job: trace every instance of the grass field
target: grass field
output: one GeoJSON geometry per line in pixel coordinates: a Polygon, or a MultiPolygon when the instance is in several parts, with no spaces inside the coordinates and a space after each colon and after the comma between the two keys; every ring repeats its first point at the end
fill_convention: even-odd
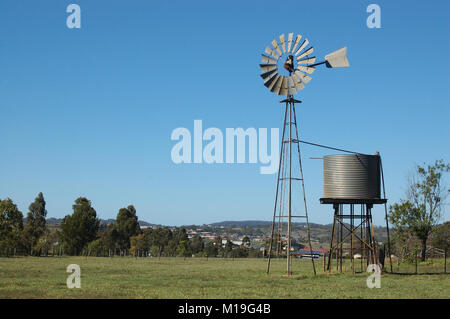
{"type": "Polygon", "coordinates": [[[0,258],[0,298],[450,298],[450,278],[449,274],[418,275],[383,274],[381,278],[381,288],[368,289],[366,285],[367,273],[353,274],[324,274],[321,269],[321,263],[318,261],[318,275],[314,277],[310,260],[294,260],[293,265],[294,276],[290,278],[284,276],[285,268],[285,260],[272,260],[271,275],[265,275],[266,259],[245,259],[161,258],[145,258],[119,257],[112,258],[80,257],[17,257],[15,258],[0,258]],[[65,268],[70,264],[78,264],[81,269],[81,288],[67,289],[66,282],[68,275],[65,268]]]}

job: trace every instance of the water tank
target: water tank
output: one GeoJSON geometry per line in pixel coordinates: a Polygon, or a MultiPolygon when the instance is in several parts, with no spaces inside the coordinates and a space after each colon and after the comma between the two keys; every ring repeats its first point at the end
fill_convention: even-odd
{"type": "Polygon", "coordinates": [[[380,159],[378,155],[351,154],[349,155],[332,155],[324,156],[323,160],[324,192],[324,198],[343,199],[380,199],[380,167],[379,163],[380,159]]]}

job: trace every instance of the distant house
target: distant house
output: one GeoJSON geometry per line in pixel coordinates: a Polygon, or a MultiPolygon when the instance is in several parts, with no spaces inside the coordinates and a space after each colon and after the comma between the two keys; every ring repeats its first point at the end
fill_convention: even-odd
{"type": "Polygon", "coordinates": [[[321,256],[325,254],[326,255],[330,252],[326,249],[318,248],[311,249],[313,250],[311,252],[310,249],[305,247],[306,248],[298,249],[297,252],[300,255],[309,255],[311,254],[321,256]]]}
{"type": "Polygon", "coordinates": [[[188,231],[187,234],[189,239],[191,239],[193,236],[197,234],[197,232],[195,231],[188,231]]]}
{"type": "Polygon", "coordinates": [[[218,238],[218,236],[216,235],[210,235],[212,234],[203,236],[201,237],[204,238],[211,240],[214,240],[218,238]]]}
{"type": "MultiPolygon", "coordinates": [[[[240,246],[242,245],[242,241],[240,240],[230,240],[230,242],[234,245],[240,246]]],[[[225,246],[227,244],[228,240],[229,239],[222,239],[222,246],[225,246]]]]}

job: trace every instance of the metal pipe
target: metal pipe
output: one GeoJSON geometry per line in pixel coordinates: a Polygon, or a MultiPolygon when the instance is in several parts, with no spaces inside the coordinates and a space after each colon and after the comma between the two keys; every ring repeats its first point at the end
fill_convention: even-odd
{"type": "MultiPolygon", "coordinates": [[[[387,204],[386,202],[384,203],[385,213],[386,227],[387,231],[388,243],[389,256],[391,273],[393,272],[391,248],[390,237],[389,228],[388,215],[387,208],[387,204]]],[[[379,164],[380,162],[380,166],[382,181],[383,193],[383,197],[386,199],[385,189],[384,176],[383,168],[382,163],[381,157],[380,155],[379,164]]]]}

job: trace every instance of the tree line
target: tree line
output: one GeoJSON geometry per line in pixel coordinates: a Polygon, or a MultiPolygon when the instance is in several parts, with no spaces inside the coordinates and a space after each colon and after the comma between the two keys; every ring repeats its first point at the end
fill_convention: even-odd
{"type": "MultiPolygon", "coordinates": [[[[24,226],[23,215],[11,199],[0,200],[0,254],[13,254],[38,255],[54,253],[74,255],[93,254],[98,256],[124,254],[162,256],[182,256],[186,257],[194,255],[232,257],[260,257],[259,249],[250,248],[248,237],[246,246],[235,247],[229,240],[224,246],[221,238],[206,242],[198,235],[189,238],[184,228],[171,229],[167,227],[141,230],[134,205],[119,210],[114,224],[101,225],[96,212],[89,200],[83,197],[77,198],[73,206],[73,213],[64,217],[60,230],[52,231],[46,227],[46,204],[43,194],[39,193],[35,200],[30,204],[24,226]]],[[[450,189],[444,183],[444,175],[450,172],[450,164],[438,159],[433,165],[417,165],[413,175],[409,178],[406,197],[389,207],[388,219],[394,227],[391,242],[393,253],[402,259],[413,259],[419,252],[422,260],[426,259],[430,244],[446,252],[450,244],[450,223],[438,224],[447,205],[446,199],[450,193],[450,189]]]]}
{"type": "Polygon", "coordinates": [[[47,227],[46,222],[47,213],[44,195],[40,193],[29,206],[29,211],[24,222],[22,213],[11,199],[0,200],[0,254],[7,255],[29,255],[34,256],[51,255],[80,255],[103,256],[123,255],[169,257],[177,256],[188,257],[192,256],[225,257],[260,257],[259,250],[249,247],[250,241],[247,237],[244,241],[247,246],[238,247],[228,240],[224,246],[220,236],[216,239],[205,242],[200,235],[195,235],[190,239],[185,228],[172,228],[166,227],[141,229],[138,220],[135,207],[131,205],[120,209],[114,223],[107,225],[101,225],[100,220],[90,201],[84,197],[78,197],[72,207],[73,213],[64,217],[59,230],[52,230],[47,227]]]}

